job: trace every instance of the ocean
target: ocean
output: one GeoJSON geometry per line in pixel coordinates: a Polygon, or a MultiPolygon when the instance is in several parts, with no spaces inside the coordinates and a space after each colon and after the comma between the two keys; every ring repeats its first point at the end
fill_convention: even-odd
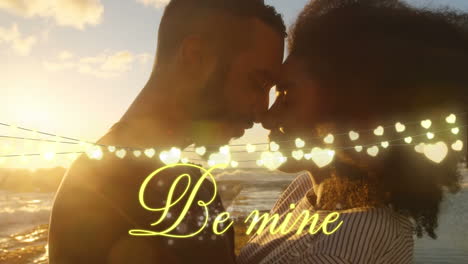
{"type": "MultiPolygon", "coordinates": [[[[47,263],[47,255],[42,253],[47,242],[47,226],[54,197],[54,193],[20,193],[8,191],[0,191],[0,263],[7,258],[8,254],[14,254],[19,256],[17,261],[7,263],[31,263],[42,264],[47,263]]],[[[464,264],[468,263],[468,175],[465,175],[462,191],[454,195],[448,194],[441,207],[441,212],[439,220],[438,239],[434,240],[426,238],[420,239],[415,238],[415,263],[443,263],[464,264]]],[[[269,210],[284,189],[297,175],[257,170],[236,170],[219,173],[216,177],[220,193],[232,217],[245,216],[253,210],[269,210]]]]}

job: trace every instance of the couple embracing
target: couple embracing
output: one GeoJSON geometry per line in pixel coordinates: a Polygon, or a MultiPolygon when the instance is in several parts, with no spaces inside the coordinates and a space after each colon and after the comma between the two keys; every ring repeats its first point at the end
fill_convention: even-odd
{"type": "MultiPolygon", "coordinates": [[[[270,141],[293,142],[298,137],[306,137],[311,145],[321,145],[325,136],[356,128],[375,128],[384,120],[413,121],[430,116],[437,120],[444,112],[466,112],[468,77],[468,39],[462,14],[446,11],[417,10],[397,0],[315,0],[307,4],[291,28],[287,31],[281,16],[271,7],[258,0],[171,0],[165,9],[159,29],[156,59],[149,81],[121,119],[97,143],[112,146],[129,146],[140,149],[171,145],[183,149],[189,146],[221,146],[240,136],[256,122],[270,130],[270,141]],[[278,95],[273,106],[268,110],[268,93],[274,85],[278,95]],[[288,57],[283,61],[285,38],[287,42],[288,57]]],[[[334,163],[322,168],[309,161],[289,160],[278,169],[285,172],[303,172],[287,188],[270,211],[283,217],[290,213],[294,220],[304,209],[323,216],[330,212],[339,212],[342,225],[333,235],[303,233],[272,234],[266,230],[253,236],[237,257],[234,252],[234,232],[232,225],[223,235],[216,235],[208,228],[198,236],[180,239],[157,236],[138,237],[129,235],[131,229],[145,229],[158,218],[158,213],[145,210],[138,201],[139,189],[145,178],[164,164],[128,156],[124,160],[108,154],[99,163],[82,156],[69,169],[55,198],[49,230],[49,255],[51,264],[100,263],[237,263],[241,264],[272,263],[413,263],[413,236],[428,236],[435,239],[440,204],[446,189],[455,192],[461,186],[457,166],[462,157],[458,152],[451,152],[438,164],[415,152],[413,147],[395,145],[376,158],[343,148],[336,150],[334,163]]],[[[144,201],[155,209],[164,207],[166,195],[177,176],[187,173],[196,179],[202,175],[196,170],[174,168],[166,171],[148,186],[144,201]]],[[[182,234],[198,229],[205,212],[195,204],[188,212],[185,220],[179,227],[182,234]]],[[[195,200],[207,201],[213,193],[213,186],[207,183],[202,185],[195,200]]],[[[221,199],[216,195],[208,210],[214,216],[225,211],[221,199]]],[[[376,141],[376,134],[361,134],[357,143],[365,146],[376,141]]],[[[174,206],[162,225],[170,226],[182,209],[174,206]]],[[[419,126],[407,130],[416,135],[423,132],[419,126]]],[[[438,135],[439,139],[451,140],[449,135],[438,135]]],[[[337,139],[335,145],[346,145],[337,139]]],[[[286,144],[281,148],[294,149],[286,144]]]]}

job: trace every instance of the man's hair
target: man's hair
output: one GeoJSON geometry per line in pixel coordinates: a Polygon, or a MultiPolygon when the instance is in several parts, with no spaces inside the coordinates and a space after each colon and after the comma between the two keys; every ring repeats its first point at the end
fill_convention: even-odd
{"type": "MultiPolygon", "coordinates": [[[[282,37],[286,38],[286,29],[281,15],[271,6],[263,4],[263,0],[171,0],[166,7],[160,23],[156,59],[158,63],[166,63],[175,53],[184,39],[189,35],[195,33],[205,34],[204,37],[212,39],[215,41],[221,39],[228,39],[234,33],[229,24],[225,24],[218,20],[208,20],[214,16],[223,17],[229,16],[247,18],[256,18],[269,26],[274,30],[282,37]]],[[[235,43],[231,44],[235,47],[235,43]]]]}
{"type": "MultiPolygon", "coordinates": [[[[304,62],[309,75],[317,84],[315,93],[331,110],[322,112],[317,124],[349,122],[358,125],[364,120],[376,121],[381,120],[408,121],[421,120],[429,115],[454,112],[466,113],[468,80],[468,52],[467,15],[444,8],[439,10],[419,9],[408,6],[397,0],[315,0],[305,7],[289,35],[289,47],[290,55],[304,62]]],[[[391,206],[398,212],[414,219],[416,235],[421,236],[425,233],[434,239],[438,220],[439,206],[447,189],[456,193],[460,187],[460,174],[456,167],[463,157],[461,153],[450,151],[443,162],[437,165],[418,153],[410,146],[390,148],[375,159],[349,152],[340,153],[331,169],[330,189],[326,191],[330,206],[343,201],[350,207],[383,203],[391,206]]],[[[436,139],[451,143],[456,139],[449,133],[438,133],[436,139]]],[[[426,133],[418,126],[413,130],[406,130],[416,134],[426,133]]],[[[461,122],[466,121],[466,115],[460,115],[461,122]]],[[[390,131],[385,136],[399,136],[390,131]]],[[[370,135],[370,140],[377,140],[370,135]]]]}

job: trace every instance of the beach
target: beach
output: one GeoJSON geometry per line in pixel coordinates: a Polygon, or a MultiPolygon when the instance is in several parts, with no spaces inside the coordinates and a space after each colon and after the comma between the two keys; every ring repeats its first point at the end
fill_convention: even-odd
{"type": "MultiPolygon", "coordinates": [[[[43,264],[47,263],[47,229],[54,193],[0,191],[0,263],[16,264],[37,263],[43,264]]],[[[222,172],[216,176],[221,196],[235,221],[236,239],[236,253],[249,240],[244,231],[246,227],[242,219],[253,210],[257,209],[262,211],[269,210],[284,189],[296,175],[256,170],[237,170],[222,172]]],[[[468,182],[465,177],[464,188],[458,194],[450,195],[442,202],[437,241],[425,238],[421,239],[415,239],[415,263],[447,263],[460,264],[468,263],[468,211],[468,182]]]]}

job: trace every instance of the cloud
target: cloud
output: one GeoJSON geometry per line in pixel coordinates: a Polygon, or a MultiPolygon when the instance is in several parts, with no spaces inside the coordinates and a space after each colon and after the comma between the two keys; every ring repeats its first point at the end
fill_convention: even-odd
{"type": "Polygon", "coordinates": [[[3,9],[11,13],[25,17],[49,17],[54,18],[58,25],[65,26],[71,26],[82,30],[87,25],[98,25],[101,21],[104,8],[100,1],[101,0],[0,0],[0,9],[3,9]]]}
{"type": "Polygon", "coordinates": [[[152,57],[148,53],[136,54],[136,55],[128,51],[119,51],[112,53],[108,52],[104,52],[95,56],[82,57],[80,58],[68,51],[63,51],[58,54],[56,61],[44,61],[43,64],[46,69],[54,72],[66,70],[74,70],[82,74],[92,75],[97,77],[108,78],[117,77],[123,73],[127,72],[133,67],[135,60],[141,64],[146,64],[152,57]]]}
{"type": "Polygon", "coordinates": [[[170,2],[170,0],[137,0],[137,2],[144,4],[146,6],[152,6],[156,8],[160,8],[164,6],[170,2]]]}
{"type": "Polygon", "coordinates": [[[29,55],[32,48],[34,44],[36,44],[37,40],[35,36],[23,36],[19,30],[17,24],[13,24],[10,28],[4,28],[0,27],[0,44],[7,44],[12,48],[14,52],[21,56],[25,56],[29,55]]]}

